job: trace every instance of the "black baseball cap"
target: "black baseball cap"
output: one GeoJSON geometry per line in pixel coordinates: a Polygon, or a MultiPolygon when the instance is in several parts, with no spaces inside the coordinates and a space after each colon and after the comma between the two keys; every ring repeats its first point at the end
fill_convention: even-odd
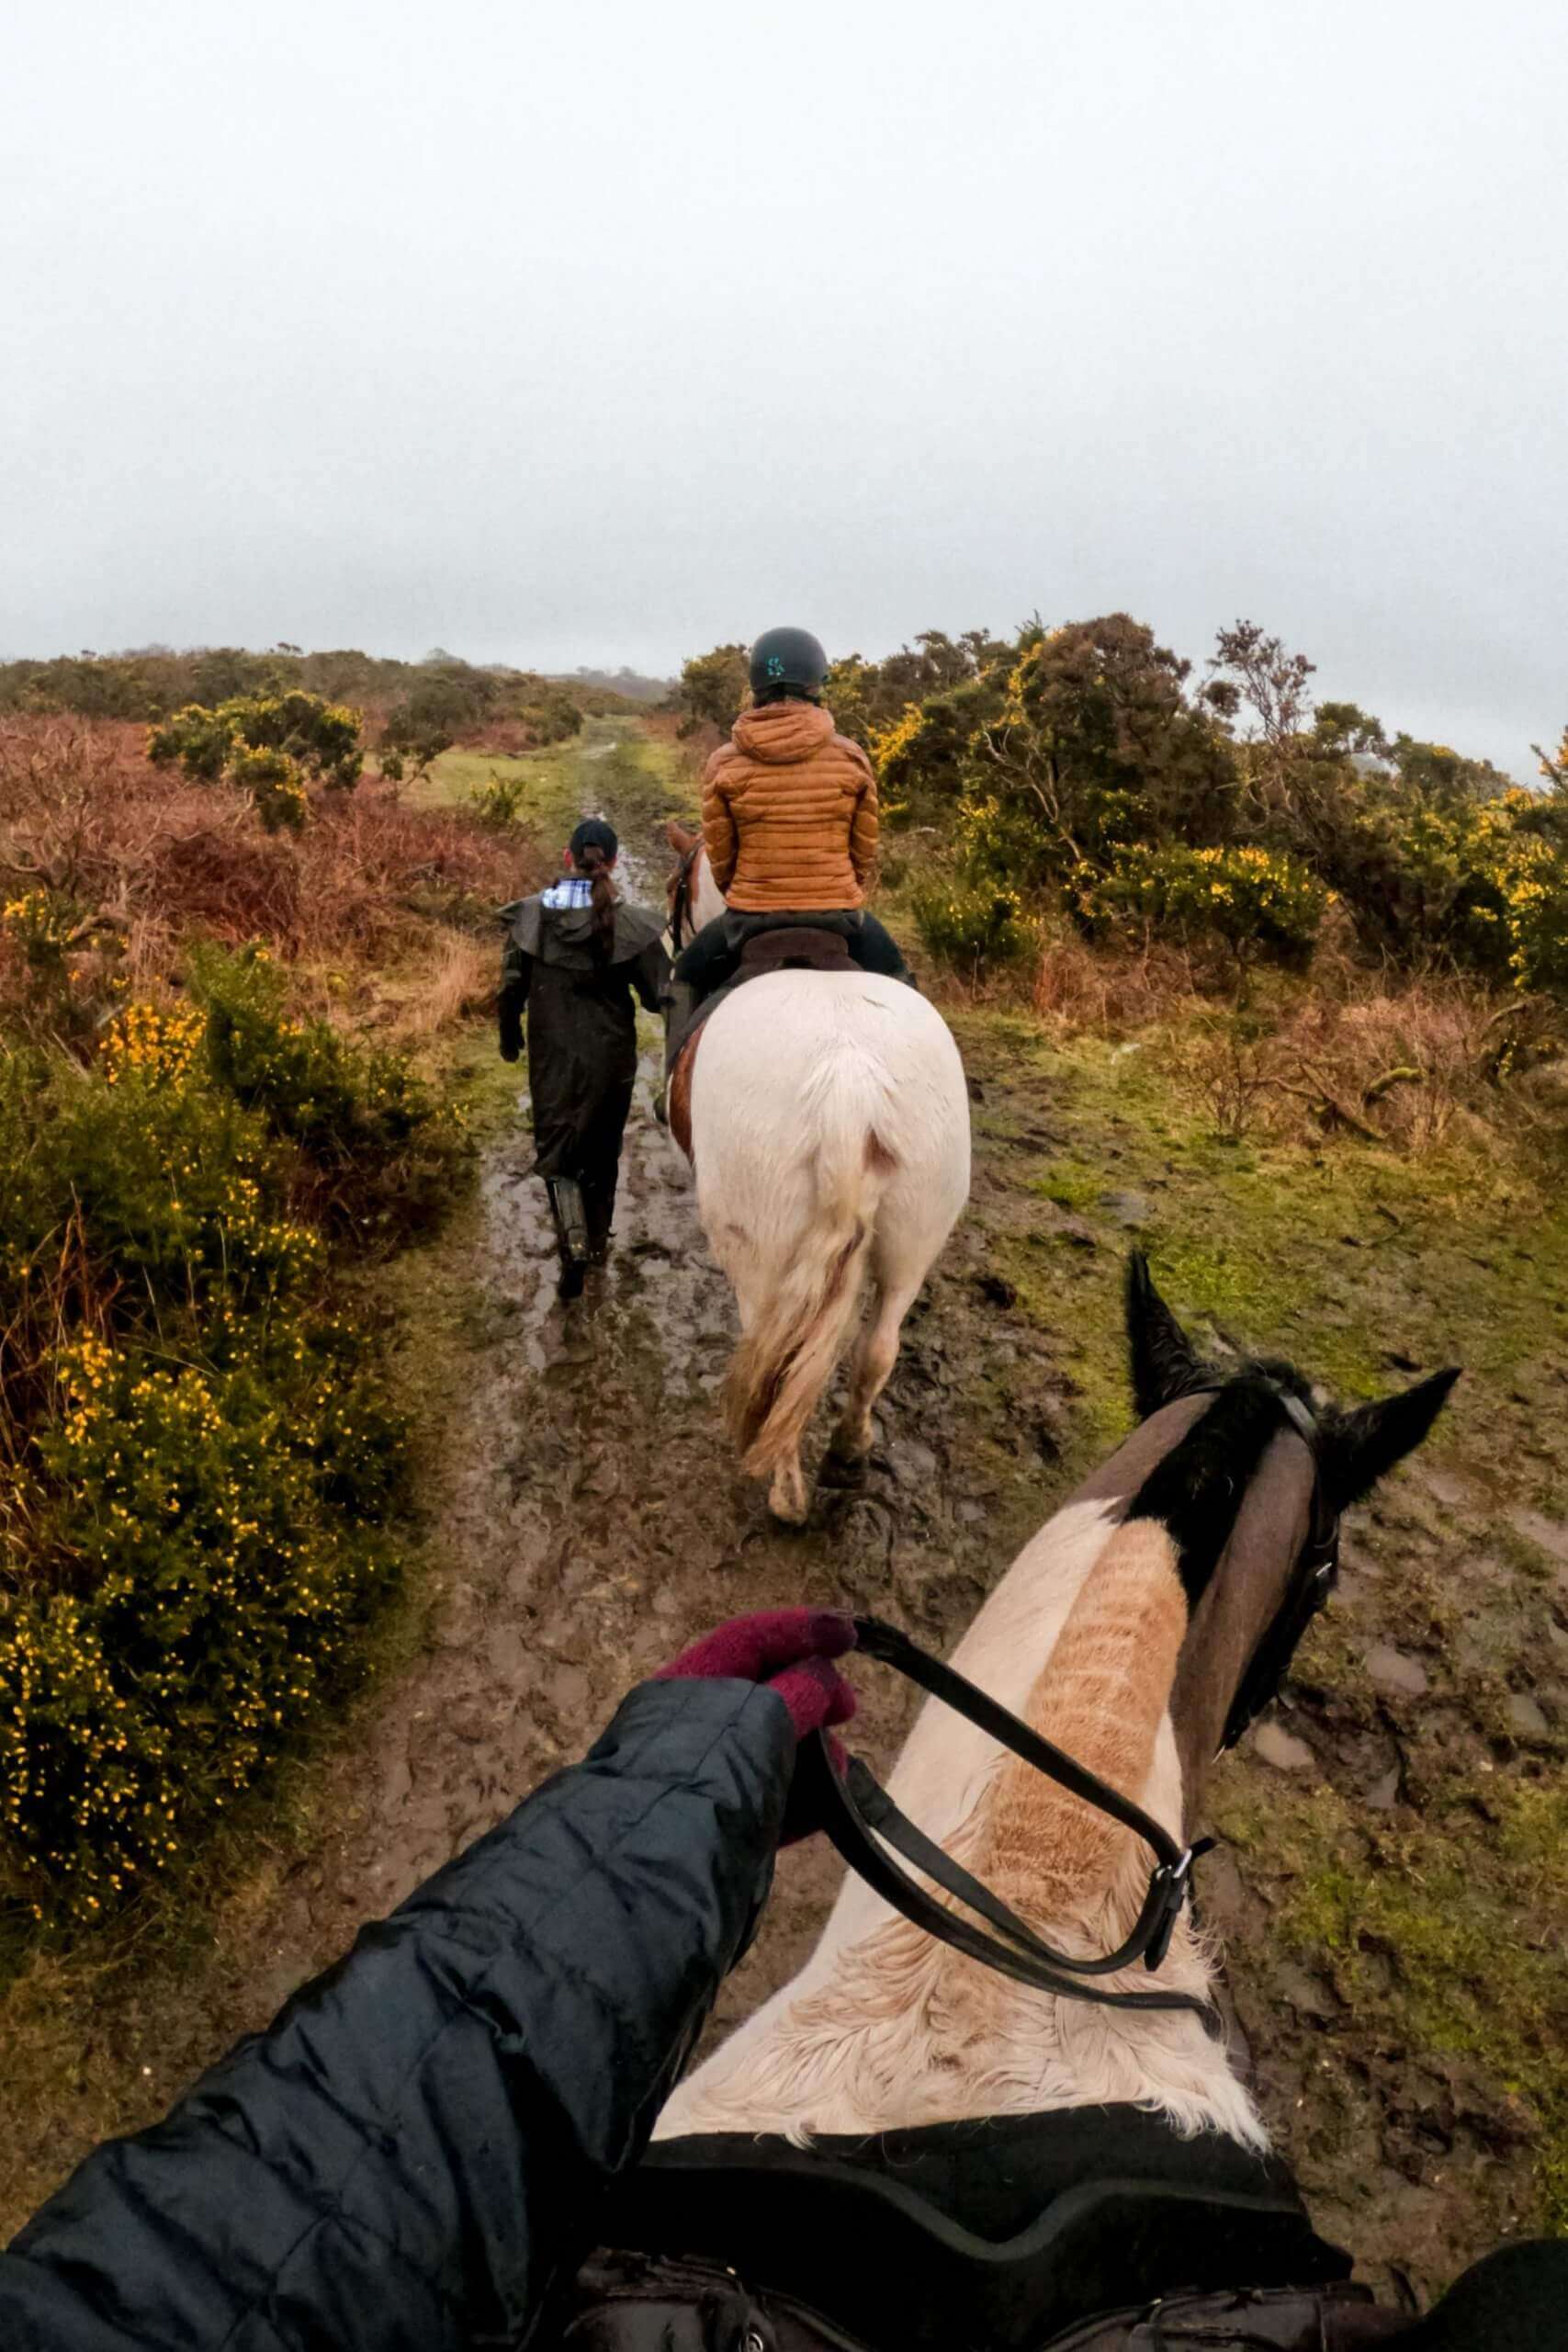
{"type": "Polygon", "coordinates": [[[580,822],[570,837],[569,847],[571,855],[577,859],[585,849],[597,849],[608,862],[618,854],[618,838],[613,827],[603,818],[586,818],[580,822]]]}

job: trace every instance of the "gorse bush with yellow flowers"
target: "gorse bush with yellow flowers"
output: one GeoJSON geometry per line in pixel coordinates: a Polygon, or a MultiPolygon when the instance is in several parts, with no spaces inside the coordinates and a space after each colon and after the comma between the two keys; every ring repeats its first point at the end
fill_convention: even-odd
{"type": "Polygon", "coordinates": [[[1560,793],[1532,794],[1517,788],[1490,797],[1402,811],[1380,806],[1361,812],[1346,853],[1348,892],[1365,905],[1382,940],[1402,956],[1444,949],[1459,963],[1517,989],[1568,994],[1568,805],[1560,793]]]}
{"type": "Polygon", "coordinates": [[[1137,843],[1117,849],[1108,871],[1083,864],[1071,878],[1070,905],[1084,929],[1092,935],[1115,927],[1148,927],[1192,944],[1219,942],[1242,962],[1256,955],[1297,964],[1309,958],[1329,901],[1330,893],[1296,858],[1250,843],[1192,849],[1181,843],[1137,843]]]}
{"type": "Polygon", "coordinates": [[[146,752],[154,766],[177,764],[190,780],[207,783],[228,782],[246,793],[268,831],[299,831],[308,817],[307,779],[343,790],[355,784],[363,767],[360,713],[299,688],[282,693],[236,696],[211,707],[190,704],[149,731],[146,752]]]}
{"type": "Polygon", "coordinates": [[[35,887],[0,904],[0,923],[8,944],[36,973],[53,974],[61,967],[79,925],[80,910],[66,894],[47,887],[35,887]]]}
{"type": "Polygon", "coordinates": [[[1001,966],[1017,962],[1036,941],[1019,893],[995,882],[973,886],[949,876],[916,887],[911,895],[911,909],[927,952],[977,979],[1001,966]]]}
{"type": "Polygon", "coordinates": [[[237,954],[198,949],[191,959],[193,990],[204,1010],[206,1046],[213,1074],[236,1102],[262,1112],[271,1132],[298,1147],[307,1168],[314,1207],[332,1227],[348,1227],[366,1238],[404,1234],[433,1218],[451,1195],[454,1170],[465,1148],[460,1113],[439,1102],[402,1053],[356,1046],[323,1019],[297,1016],[289,1008],[287,976],[264,950],[255,947],[237,954]]]}
{"type": "Polygon", "coordinates": [[[840,724],[866,746],[876,766],[887,824],[924,833],[940,875],[915,892],[915,911],[928,950],[967,972],[1002,960],[1032,923],[1059,931],[1064,920],[1098,940],[1164,938],[1190,952],[1190,964],[1306,963],[1331,905],[1339,909],[1338,941],[1418,971],[1444,962],[1516,990],[1568,997],[1568,748],[1537,754],[1546,790],[1524,790],[1486,760],[1385,729],[1355,704],[1312,698],[1313,663],[1248,621],[1223,629],[1201,673],[1125,612],[1051,627],[1032,619],[1008,644],[975,630],[955,640],[932,632],[878,665],[853,658],[834,666],[827,696],[840,724]],[[1010,893],[1019,908],[1010,920],[998,911],[1010,893]]]}
{"type": "Polygon", "coordinates": [[[210,953],[195,960],[195,1001],[127,1003],[104,1031],[89,1069],[35,1046],[0,1053],[0,1903],[28,1917],[95,1917],[169,1869],[352,1673],[360,1625],[395,1573],[401,1435],[367,1368],[364,1337],[333,1306],[328,1236],[334,1224],[367,1238],[425,1213],[438,1179],[450,1180],[463,1139],[396,1057],[366,1053],[289,1011],[281,976],[261,956],[210,953]]]}
{"type": "Polygon", "coordinates": [[[528,803],[530,786],[527,775],[519,771],[506,777],[492,770],[484,785],[471,788],[467,803],[479,823],[502,831],[510,830],[519,822],[528,803]]]}
{"type": "Polygon", "coordinates": [[[39,1916],[96,1916],[179,1860],[197,1830],[250,1784],[321,1701],[345,1687],[358,1628],[396,1567],[387,1535],[400,1435],[361,1373],[352,1339],[324,1321],[288,1315],[276,1305],[265,1329],[224,1331],[230,1364],[169,1366],[144,1347],[84,1339],[56,1363],[61,1410],[39,1431],[32,1478],[30,1574],[0,1619],[0,1825],[6,1894],[39,1916]]]}

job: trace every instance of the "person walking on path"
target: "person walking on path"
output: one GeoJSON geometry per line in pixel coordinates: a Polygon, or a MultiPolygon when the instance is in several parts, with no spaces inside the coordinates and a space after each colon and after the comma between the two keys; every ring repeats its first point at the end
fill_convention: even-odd
{"type": "Polygon", "coordinates": [[[561,881],[502,910],[510,928],[503,951],[499,1008],[502,1058],[515,1063],[523,1050],[525,1007],[531,1107],[536,1155],[533,1170],[546,1181],[560,1257],[559,1295],[571,1299],[582,1291],[586,1267],[607,1257],[622,1145],[637,1070],[636,1001],[657,1012],[664,1001],[669,967],[658,918],[622,898],[615,878],[619,845],[614,828],[598,817],[578,824],[566,853],[561,881]]]}

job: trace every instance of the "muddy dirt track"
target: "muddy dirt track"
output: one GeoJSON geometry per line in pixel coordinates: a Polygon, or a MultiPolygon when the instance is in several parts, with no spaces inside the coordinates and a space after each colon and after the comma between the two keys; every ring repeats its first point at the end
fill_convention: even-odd
{"type": "MultiPolygon", "coordinates": [[[[999,1390],[990,1427],[977,1427],[970,1370],[979,1351],[1047,1397],[1052,1381],[1043,1344],[1031,1334],[1004,1335],[978,1282],[973,1236],[959,1239],[915,1314],[882,1417],[886,1436],[861,1487],[820,1493],[808,1528],[786,1532],[767,1518],[761,1491],[736,1476],[720,1426],[716,1395],[736,1329],[730,1294],[704,1249],[686,1167],[649,1113],[652,1062],[645,1061],[625,1159],[614,1261],[579,1306],[556,1303],[554,1245],[521,1125],[490,1149],[474,1217],[441,1251],[470,1285],[463,1343],[440,1366],[452,1389],[430,1466],[438,1544],[447,1577],[425,1658],[383,1702],[367,1749],[341,1764],[343,1832],[296,1883],[276,1922],[279,1963],[302,1973],[510,1808],[520,1792],[578,1755],[630,1685],[712,1623],[738,1611],[790,1600],[896,1610],[913,1629],[944,1646],[973,1615],[1014,1544],[1038,1519],[1046,1491],[1039,1444],[999,1390]]],[[[762,1938],[727,1993],[723,2016],[738,2016],[804,1959],[837,1872],[829,1856],[786,1854],[762,1938]]],[[[862,1744],[886,1747],[906,1711],[901,1691],[868,1690],[862,1744]]]]}

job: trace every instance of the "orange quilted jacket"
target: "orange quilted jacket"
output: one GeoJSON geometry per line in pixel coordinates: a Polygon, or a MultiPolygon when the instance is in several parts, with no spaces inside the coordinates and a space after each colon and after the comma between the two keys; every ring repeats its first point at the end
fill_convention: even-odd
{"type": "Polygon", "coordinates": [[[878,827],[876,780],[869,761],[858,745],[836,733],[829,711],[803,700],[786,699],[744,712],[733,727],[731,741],[715,753],[705,775],[703,800],[704,837],[715,878],[734,910],[749,912],[857,909],[863,904],[874,861],[878,827]]]}

